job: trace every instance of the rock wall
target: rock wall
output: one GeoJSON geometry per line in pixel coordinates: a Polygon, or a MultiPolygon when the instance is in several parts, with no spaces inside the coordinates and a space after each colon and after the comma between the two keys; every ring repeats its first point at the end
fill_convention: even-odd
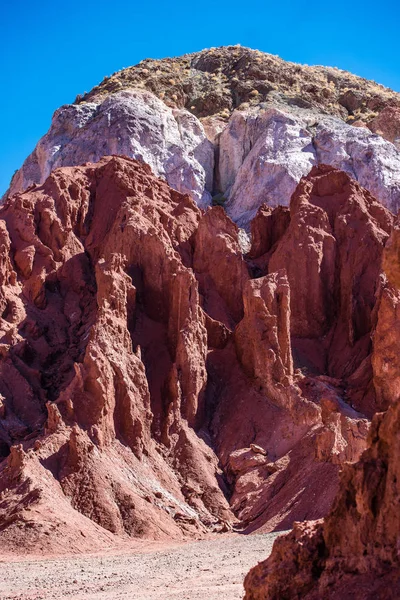
{"type": "MultiPolygon", "coordinates": [[[[340,464],[357,459],[365,446],[369,421],[349,405],[347,375],[334,377],[325,369],[305,374],[298,367],[298,309],[292,298],[301,297],[305,272],[276,265],[286,256],[293,260],[293,224],[303,215],[296,229],[305,239],[299,247],[305,265],[317,257],[312,232],[319,235],[314,215],[338,256],[345,251],[361,287],[363,305],[355,290],[345,312],[347,325],[365,310],[365,336],[373,334],[373,289],[380,276],[380,257],[392,216],[344,173],[325,167],[315,171],[299,185],[289,209],[262,210],[252,227],[261,234],[248,259],[241,253],[239,230],[220,206],[202,211],[191,198],[176,191],[153,175],[149,166],[124,157],[106,157],[95,163],[54,170],[44,183],[10,197],[0,211],[1,256],[0,267],[1,348],[0,409],[0,536],[13,551],[25,543],[28,552],[61,551],[66,538],[74,550],[116,545],[132,537],[180,539],[235,527],[246,532],[289,528],[295,519],[320,518],[328,512],[337,490],[340,464]],[[347,241],[360,235],[369,243],[370,263],[347,241]],[[344,207],[352,219],[341,224],[344,207]],[[271,234],[270,220],[280,226],[271,234]]],[[[327,262],[327,281],[347,281],[338,261],[327,262]]],[[[357,389],[363,391],[373,376],[371,358],[357,389]]],[[[303,347],[303,357],[312,363],[313,341],[303,347]]],[[[356,346],[356,338],[346,337],[350,355],[356,346]]],[[[331,327],[342,317],[328,312],[331,327]]],[[[358,362],[353,360],[349,373],[357,372],[358,362]]]]}
{"type": "Polygon", "coordinates": [[[374,336],[372,361],[378,404],[388,411],[374,415],[368,441],[368,447],[357,463],[344,465],[341,476],[339,492],[327,517],[320,521],[295,524],[292,532],[276,541],[271,557],[251,570],[245,579],[246,600],[289,598],[301,598],[312,600],[322,598],[367,600],[375,598],[396,599],[400,594],[400,565],[398,548],[399,520],[399,442],[400,410],[397,362],[399,344],[396,334],[399,320],[397,312],[399,285],[399,231],[396,225],[384,252],[385,276],[379,302],[376,332],[374,336]]]}

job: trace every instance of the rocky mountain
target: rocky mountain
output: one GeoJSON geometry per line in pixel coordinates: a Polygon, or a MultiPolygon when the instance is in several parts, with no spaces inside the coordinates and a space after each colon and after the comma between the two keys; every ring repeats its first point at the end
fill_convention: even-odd
{"type": "Polygon", "coordinates": [[[120,154],[144,161],[175,190],[190,194],[202,208],[212,204],[212,197],[222,198],[228,213],[235,222],[246,229],[263,201],[272,206],[288,205],[298,182],[314,165],[328,164],[347,172],[391,210],[397,212],[400,202],[400,95],[378,85],[337,69],[296,65],[264,53],[240,47],[225,47],[205,51],[175,59],[149,60],[115,74],[71,105],[64,106],[55,112],[50,129],[12,179],[9,194],[21,191],[33,183],[42,183],[55,167],[79,165],[89,161],[98,161],[103,155],[120,154]]]}
{"type": "MultiPolygon", "coordinates": [[[[294,106],[313,109],[351,122],[360,121],[368,124],[387,107],[398,107],[399,95],[387,88],[339,69],[326,67],[313,67],[287,62],[273,55],[237,45],[210,49],[179,57],[160,60],[146,59],[136,66],[128,68],[107,77],[90,92],[76,98],[76,104],[92,101],[118,91],[138,87],[150,91],[172,108],[185,108],[200,119],[214,115],[224,116],[234,110],[247,108],[247,103],[253,106],[270,101],[286,106],[294,106]]],[[[394,133],[396,119],[392,116],[392,128],[394,133]]],[[[372,129],[380,127],[376,122],[372,129]]]]}
{"type": "Polygon", "coordinates": [[[354,595],[344,573],[353,573],[367,590],[373,573],[388,582],[397,568],[398,494],[396,484],[399,378],[398,358],[399,228],[395,215],[400,203],[400,95],[337,69],[299,66],[247,48],[226,47],[161,61],[149,60],[113,75],[72,104],[56,110],[50,129],[14,177],[0,210],[0,538],[8,551],[63,552],[67,543],[73,553],[115,547],[134,538],[185,539],[233,529],[246,533],[289,529],[300,520],[290,535],[277,541],[271,558],[251,572],[246,581],[247,599],[321,597],[329,593],[354,595]]]}

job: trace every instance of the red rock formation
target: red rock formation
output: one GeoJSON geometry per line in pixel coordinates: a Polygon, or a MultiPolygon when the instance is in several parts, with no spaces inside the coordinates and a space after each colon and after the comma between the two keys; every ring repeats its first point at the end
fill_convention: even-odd
{"type": "Polygon", "coordinates": [[[290,340],[290,291],[285,272],[281,271],[266,277],[249,281],[246,287],[244,296],[245,308],[245,315],[235,331],[235,342],[239,360],[248,376],[260,382],[269,396],[273,398],[277,404],[283,403],[288,404],[284,399],[284,391],[293,381],[293,365],[290,340]]]}
{"type": "MultiPolygon", "coordinates": [[[[2,258],[1,270],[2,332],[1,390],[3,418],[1,422],[2,450],[6,456],[11,445],[21,440],[34,470],[39,491],[42,487],[40,470],[50,469],[55,481],[52,489],[68,499],[73,507],[105,529],[120,535],[176,536],[205,529],[202,522],[208,525],[231,518],[229,507],[216,481],[217,459],[189,426],[202,419],[202,400],[206,379],[207,332],[193,273],[186,265],[191,261],[191,238],[199,222],[200,211],[189,197],[176,193],[154,177],[147,166],[121,158],[107,158],[94,165],[55,171],[43,186],[11,198],[1,210],[2,258]],[[8,255],[13,256],[18,274],[13,271],[8,255]]],[[[9,505],[5,503],[2,524],[7,522],[9,505]]],[[[0,486],[10,488],[7,474],[0,486]]],[[[53,517],[38,509],[45,521],[53,517]]]]}
{"type": "MultiPolygon", "coordinates": [[[[236,518],[245,532],[289,528],[293,521],[325,516],[337,492],[339,465],[358,458],[365,445],[367,421],[345,402],[349,377],[358,392],[372,377],[369,339],[376,320],[375,292],[378,288],[381,253],[391,221],[389,213],[345,175],[332,169],[314,170],[293,196],[290,225],[286,210],[259,213],[252,231],[258,231],[249,270],[239,246],[239,231],[219,206],[202,213],[189,196],[180,194],[153,176],[148,166],[123,157],[108,157],[95,164],[55,170],[44,184],[9,198],[0,211],[0,454],[0,537],[13,548],[25,541],[29,551],[47,551],[51,546],[41,533],[51,531],[54,549],[61,551],[65,535],[75,551],[131,537],[179,538],[227,528],[236,518]],[[301,351],[303,363],[321,366],[307,377],[292,365],[301,351]],[[270,272],[257,280],[249,277],[259,258],[270,272]],[[368,253],[356,250],[361,241],[368,246],[368,253]],[[318,351],[324,360],[314,361],[318,351]]],[[[380,376],[379,366],[373,362],[376,382],[380,376]]]]}
{"type": "Polygon", "coordinates": [[[258,210],[256,215],[251,222],[251,248],[249,252],[248,257],[252,259],[256,259],[269,252],[273,247],[282,237],[290,223],[290,212],[288,208],[283,206],[279,206],[273,209],[266,204],[262,204],[258,210]]]}
{"type": "Polygon", "coordinates": [[[400,403],[396,402],[385,414],[379,413],[374,417],[369,439],[370,446],[356,465],[346,465],[341,477],[341,488],[331,512],[324,522],[296,523],[292,532],[276,541],[270,558],[251,570],[245,580],[246,600],[277,600],[283,598],[294,598],[316,600],[326,597],[335,600],[371,600],[375,598],[393,600],[400,596],[400,563],[398,549],[398,539],[400,528],[398,505],[400,496],[399,454],[400,403]]]}
{"type": "Polygon", "coordinates": [[[203,300],[203,305],[207,313],[212,317],[222,322],[228,327],[232,328],[243,316],[243,288],[249,276],[241,251],[238,238],[238,228],[227,215],[224,209],[218,205],[207,211],[200,221],[195,237],[194,246],[193,267],[196,272],[203,300]]]}
{"type": "Polygon", "coordinates": [[[321,509],[329,506],[337,490],[337,468],[345,460],[356,460],[365,446],[367,424],[358,414],[344,403],[338,392],[334,392],[329,379],[328,383],[294,374],[290,336],[290,290],[284,271],[247,282],[244,292],[244,317],[235,330],[233,350],[231,342],[223,351],[213,351],[207,361],[211,386],[217,386],[219,402],[212,424],[212,428],[221,460],[233,487],[231,505],[247,532],[291,526],[293,519],[311,515],[315,518],[321,509]],[[254,442],[266,451],[268,457],[253,455],[249,447],[254,442]],[[223,382],[223,389],[218,389],[218,382],[223,382]],[[310,498],[319,498],[314,504],[310,498]]]}
{"type": "MultiPolygon", "coordinates": [[[[244,317],[235,330],[235,357],[230,346],[211,352],[208,360],[209,384],[218,389],[219,399],[212,426],[222,464],[229,474],[234,489],[231,504],[248,531],[289,526],[297,514],[302,521],[306,514],[318,516],[309,498],[318,498],[318,505],[328,506],[337,492],[335,467],[358,458],[365,447],[367,424],[345,401],[350,401],[369,416],[380,406],[378,385],[376,397],[373,382],[379,375],[374,356],[385,355],[379,351],[371,357],[371,337],[378,344],[380,328],[384,328],[381,312],[376,328],[378,306],[384,301],[381,280],[381,257],[393,220],[392,215],[345,174],[328,167],[319,167],[302,181],[292,199],[290,224],[272,248],[266,246],[269,276],[247,282],[244,294],[244,317]],[[266,449],[273,461],[238,460],[247,455],[249,442],[255,442],[266,449]],[[310,374],[305,377],[292,367],[292,348],[296,367],[308,367],[310,374]],[[297,496],[293,505],[294,488],[308,491],[297,496]],[[238,367],[238,362],[249,379],[245,380],[238,367]],[[249,380],[254,389],[249,393],[249,380]],[[240,418],[246,410],[246,420],[240,418]],[[296,466],[302,463],[301,473],[296,466]]],[[[268,232],[270,215],[259,215],[256,220],[260,240],[263,221],[268,232]]],[[[382,339],[387,341],[389,350],[390,338],[383,330],[382,339]]],[[[392,317],[386,327],[394,326],[392,317]]]]}
{"type": "Polygon", "coordinates": [[[400,498],[400,404],[398,390],[398,367],[399,339],[397,335],[399,318],[397,313],[399,286],[399,229],[396,225],[385,250],[383,263],[386,276],[379,306],[376,332],[374,337],[372,362],[378,399],[389,406],[386,413],[377,413],[373,419],[368,441],[369,445],[357,463],[345,465],[341,475],[340,488],[330,512],[324,521],[295,524],[293,531],[276,541],[271,557],[250,571],[245,580],[246,600],[276,600],[283,598],[301,598],[312,600],[328,597],[334,600],[371,600],[375,598],[393,600],[400,596],[400,562],[398,545],[400,526],[399,502],[400,498]]]}
{"type": "Polygon", "coordinates": [[[399,310],[400,306],[400,229],[397,221],[385,249],[383,260],[383,265],[386,276],[381,285],[377,323],[373,339],[373,347],[372,364],[374,376],[374,386],[376,391],[377,403],[379,410],[386,410],[390,404],[400,399],[400,367],[399,350],[400,316],[399,310]]]}
{"type": "MultiPolygon", "coordinates": [[[[310,175],[302,180],[292,198],[290,224],[269,261],[269,272],[285,269],[291,289],[291,326],[296,366],[304,367],[315,373],[324,373],[336,378],[350,378],[368,358],[371,350],[371,332],[374,326],[374,310],[379,283],[382,251],[392,226],[393,218],[370,194],[344,173],[325,166],[312,169],[310,175]]],[[[376,408],[372,401],[363,397],[353,399],[354,406],[371,416],[376,408]]],[[[363,384],[364,388],[369,384],[367,379],[363,384]]],[[[369,368],[369,380],[372,375],[369,368]]]]}

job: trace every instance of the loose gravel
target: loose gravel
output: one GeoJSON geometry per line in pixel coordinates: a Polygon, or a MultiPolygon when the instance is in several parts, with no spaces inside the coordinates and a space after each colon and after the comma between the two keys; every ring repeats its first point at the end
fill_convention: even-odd
{"type": "Polygon", "coordinates": [[[71,557],[52,559],[23,559],[0,561],[0,600],[175,600],[238,600],[243,598],[243,579],[249,569],[270,554],[274,540],[279,534],[271,533],[248,536],[227,534],[211,540],[206,540],[142,551],[111,555],[71,557]]]}

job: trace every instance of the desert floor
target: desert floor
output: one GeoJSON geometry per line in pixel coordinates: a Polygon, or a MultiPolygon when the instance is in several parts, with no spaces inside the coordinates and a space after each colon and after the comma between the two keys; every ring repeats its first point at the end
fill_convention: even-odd
{"type": "Polygon", "coordinates": [[[234,600],[243,598],[243,578],[250,568],[270,554],[273,542],[278,533],[248,536],[229,534],[211,539],[169,546],[147,545],[138,550],[108,555],[81,556],[40,559],[19,558],[0,560],[0,600],[103,600],[234,600]]]}

